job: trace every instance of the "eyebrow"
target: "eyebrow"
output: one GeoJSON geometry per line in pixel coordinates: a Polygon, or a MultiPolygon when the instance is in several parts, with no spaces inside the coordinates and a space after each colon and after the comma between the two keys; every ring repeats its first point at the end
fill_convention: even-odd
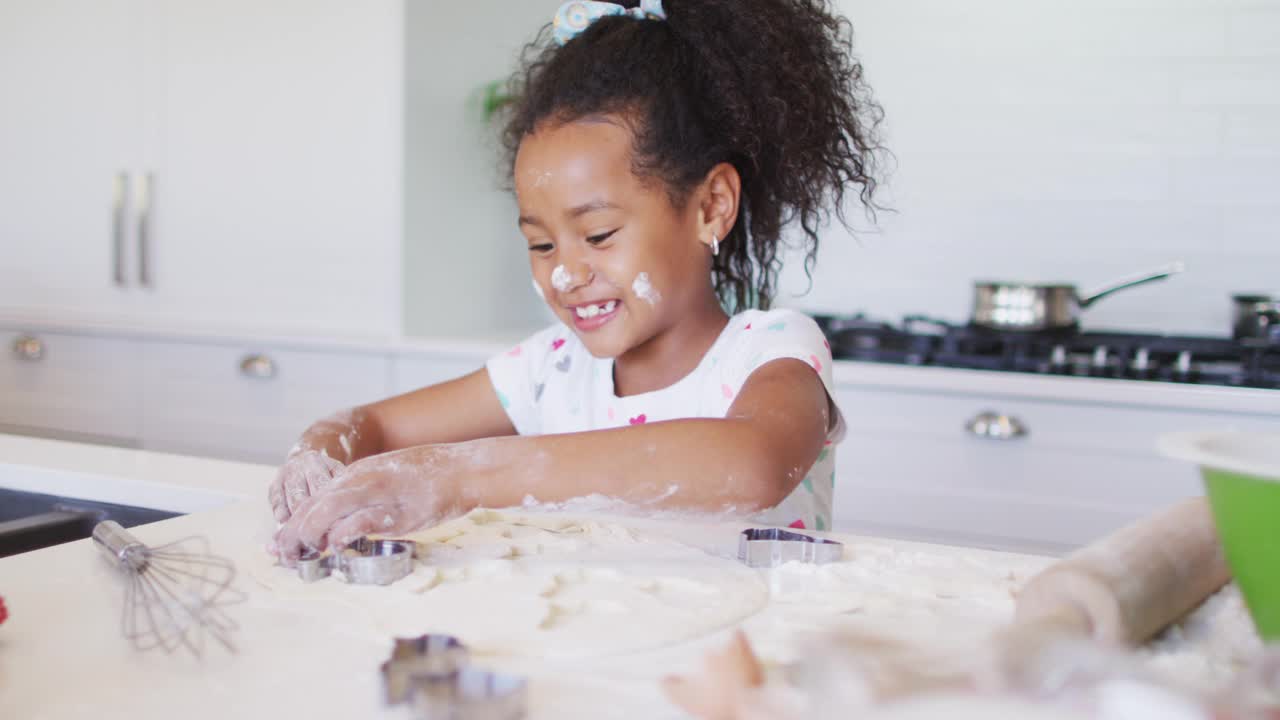
{"type": "MultiPolygon", "coordinates": [[[[597,199],[589,202],[569,209],[567,215],[574,219],[591,212],[608,209],[620,209],[620,206],[602,199],[597,199]]],[[[543,227],[543,223],[536,217],[529,215],[520,215],[518,225],[532,225],[543,227]]]]}

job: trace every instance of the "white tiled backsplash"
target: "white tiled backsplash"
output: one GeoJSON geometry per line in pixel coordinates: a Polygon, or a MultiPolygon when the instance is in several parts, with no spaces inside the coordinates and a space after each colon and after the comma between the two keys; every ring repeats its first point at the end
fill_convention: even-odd
{"type": "MultiPolygon", "coordinates": [[[[852,239],[842,231],[828,231],[810,295],[779,301],[813,310],[848,312],[860,309],[890,319],[916,311],[963,321],[968,316],[972,280],[1071,281],[1086,290],[1114,278],[1181,258],[1188,271],[1173,280],[1108,297],[1085,313],[1086,326],[1223,334],[1229,332],[1230,294],[1239,291],[1280,291],[1280,0],[838,0],[855,25],[857,47],[870,83],[886,110],[885,139],[897,162],[884,199],[896,212],[880,214],[878,227],[852,239]]],[[[785,288],[795,293],[807,285],[795,261],[786,272],[785,288]]],[[[855,210],[857,225],[869,226],[855,210]]]]}

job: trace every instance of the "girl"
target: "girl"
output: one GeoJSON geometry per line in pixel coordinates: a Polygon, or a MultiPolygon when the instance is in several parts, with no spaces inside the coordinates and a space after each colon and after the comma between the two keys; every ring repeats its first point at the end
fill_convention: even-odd
{"type": "Polygon", "coordinates": [[[755,514],[759,521],[823,530],[830,525],[834,453],[843,425],[832,394],[830,350],[814,321],[793,311],[770,310],[784,225],[797,221],[809,264],[817,253],[817,230],[853,187],[870,210],[878,148],[872,134],[881,117],[851,53],[850,24],[832,14],[826,0],[643,0],[638,8],[599,2],[567,2],[527,53],[525,67],[515,78],[504,139],[536,290],[560,321],[464,377],[318,421],[305,432],[271,488],[279,553],[291,563],[302,549],[342,544],[367,533],[403,533],[481,506],[499,507],[601,494],[641,506],[755,514]]]}

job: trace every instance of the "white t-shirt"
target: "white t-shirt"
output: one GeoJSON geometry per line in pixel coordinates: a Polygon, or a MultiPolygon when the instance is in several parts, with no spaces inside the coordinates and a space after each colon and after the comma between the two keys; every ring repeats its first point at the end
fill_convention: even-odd
{"type": "MultiPolygon", "coordinates": [[[[658,421],[693,418],[723,418],[752,371],[777,358],[797,358],[815,369],[834,404],[831,349],[816,323],[807,316],[789,309],[767,311],[751,310],[732,317],[720,336],[691,373],[665,389],[619,398],[614,393],[613,360],[594,358],[571,330],[560,323],[538,333],[507,352],[489,359],[487,371],[500,401],[520,435],[559,434],[620,427],[658,421]]],[[[844,434],[844,420],[837,409],[824,449],[795,490],[776,507],[756,517],[759,522],[819,530],[830,529],[834,474],[834,446],[844,434]]]]}

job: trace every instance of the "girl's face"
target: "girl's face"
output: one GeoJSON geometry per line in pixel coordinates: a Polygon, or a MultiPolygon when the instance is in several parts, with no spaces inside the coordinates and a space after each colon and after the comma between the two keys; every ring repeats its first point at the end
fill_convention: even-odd
{"type": "Polygon", "coordinates": [[[699,210],[693,201],[683,211],[674,208],[665,187],[656,180],[638,178],[631,170],[631,132],[622,123],[605,118],[546,125],[524,138],[515,161],[515,186],[520,214],[519,226],[527,240],[534,282],[549,306],[596,357],[618,357],[675,325],[688,310],[706,302],[711,289],[708,238],[699,238],[699,210]]]}

